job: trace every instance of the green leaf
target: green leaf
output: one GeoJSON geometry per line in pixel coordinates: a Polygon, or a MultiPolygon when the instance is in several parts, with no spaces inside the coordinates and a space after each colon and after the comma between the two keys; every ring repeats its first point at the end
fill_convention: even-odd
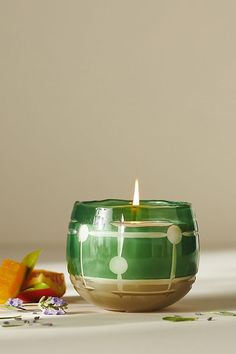
{"type": "Polygon", "coordinates": [[[45,301],[47,297],[46,296],[42,296],[39,301],[38,303],[40,304],[44,302],[44,299],[45,301]]]}
{"type": "Polygon", "coordinates": [[[199,318],[190,317],[174,316],[166,316],[168,317],[163,317],[162,319],[167,321],[176,322],[190,321],[194,321],[198,319],[199,318]]]}
{"type": "Polygon", "coordinates": [[[4,324],[0,325],[3,327],[13,327],[22,326],[25,324],[23,323],[19,323],[15,324],[4,324]]]}
{"type": "Polygon", "coordinates": [[[41,252],[41,250],[36,250],[28,254],[23,258],[22,262],[27,268],[26,277],[31,273],[37,262],[40,254],[41,252]]]}
{"type": "Polygon", "coordinates": [[[0,317],[0,320],[13,319],[17,318],[21,318],[21,316],[2,316],[4,317],[0,317]]]}
{"type": "Polygon", "coordinates": [[[16,307],[8,305],[5,305],[5,309],[6,308],[10,310],[16,310],[14,311],[18,310],[19,312],[19,310],[26,311],[26,309],[22,307],[16,307]]]}
{"type": "Polygon", "coordinates": [[[227,311],[218,311],[220,312],[216,312],[214,313],[220,315],[225,316],[236,316],[236,313],[231,312],[227,311]]]}

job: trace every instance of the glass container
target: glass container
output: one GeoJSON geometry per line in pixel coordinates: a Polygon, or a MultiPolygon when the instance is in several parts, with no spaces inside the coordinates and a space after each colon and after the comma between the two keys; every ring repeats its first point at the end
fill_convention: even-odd
{"type": "Polygon", "coordinates": [[[67,242],[67,263],[71,281],[75,289],[84,299],[105,309],[130,312],[159,310],[176,302],[188,293],[194,281],[198,269],[199,253],[199,240],[197,224],[190,203],[177,201],[153,200],[141,200],[139,206],[133,206],[132,201],[124,200],[106,199],[108,200],[75,202],[73,209],[69,226],[67,242]]]}

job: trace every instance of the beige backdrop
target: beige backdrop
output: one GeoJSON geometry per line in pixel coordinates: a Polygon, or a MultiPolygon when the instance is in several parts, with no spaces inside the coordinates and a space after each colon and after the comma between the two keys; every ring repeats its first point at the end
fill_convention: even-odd
{"type": "Polygon", "coordinates": [[[134,177],[139,176],[142,199],[155,198],[192,201],[200,225],[202,248],[236,246],[235,228],[236,166],[235,160],[236,102],[236,20],[236,1],[200,0],[196,1],[104,0],[83,1],[33,0],[0,0],[0,149],[1,153],[0,218],[1,235],[0,245],[32,243],[39,245],[49,243],[64,246],[68,221],[74,201],[112,197],[127,198],[132,197],[134,177]]]}

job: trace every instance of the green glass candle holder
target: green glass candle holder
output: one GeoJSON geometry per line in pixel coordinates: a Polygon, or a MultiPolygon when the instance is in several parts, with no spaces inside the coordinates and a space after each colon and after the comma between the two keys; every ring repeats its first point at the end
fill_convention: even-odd
{"type": "Polygon", "coordinates": [[[76,290],[84,299],[105,309],[128,312],[157,310],[173,304],[189,292],[194,281],[198,269],[199,253],[199,240],[197,224],[190,204],[186,202],[181,202],[158,200],[141,200],[139,206],[133,206],[131,201],[110,199],[106,200],[96,201],[75,202],[69,226],[67,245],[67,254],[68,270],[73,285],[76,290]]]}

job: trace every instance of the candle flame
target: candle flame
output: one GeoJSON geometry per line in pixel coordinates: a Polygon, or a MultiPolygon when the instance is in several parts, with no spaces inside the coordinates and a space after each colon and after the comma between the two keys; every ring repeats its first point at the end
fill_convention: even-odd
{"type": "Polygon", "coordinates": [[[139,204],[139,183],[137,178],[135,181],[134,193],[133,198],[133,204],[134,206],[138,206],[139,204]]]}

